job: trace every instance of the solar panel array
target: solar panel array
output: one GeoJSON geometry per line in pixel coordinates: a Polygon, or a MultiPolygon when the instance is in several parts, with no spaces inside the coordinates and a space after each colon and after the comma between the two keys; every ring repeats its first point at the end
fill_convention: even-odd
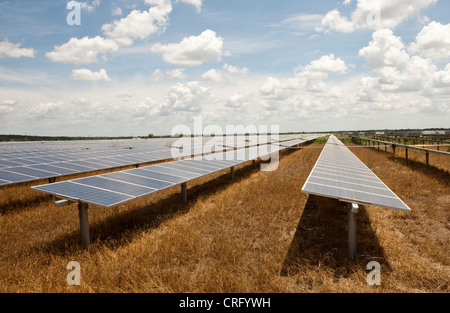
{"type": "Polygon", "coordinates": [[[320,156],[302,189],[302,191],[306,193],[338,199],[345,202],[354,203],[365,205],[372,205],[406,211],[410,211],[409,207],[394,193],[361,161],[339,140],[335,136],[331,135],[320,156]]]}
{"type": "MultiPolygon", "coordinates": [[[[267,136],[254,136],[246,141],[244,136],[231,136],[232,142],[237,142],[229,147],[224,144],[229,138],[225,140],[221,137],[210,138],[212,137],[187,138],[190,149],[185,149],[176,145],[181,140],[177,138],[152,139],[144,140],[94,141],[51,142],[0,143],[0,186],[43,179],[59,177],[74,174],[95,171],[172,159],[173,154],[183,157],[191,156],[192,152],[198,152],[203,153],[206,143],[210,144],[208,151],[215,152],[226,151],[232,149],[244,147],[253,144],[262,144],[267,143],[267,136]]],[[[282,135],[279,140],[284,140],[282,135]]]]}
{"type": "MultiPolygon", "coordinates": [[[[183,160],[170,162],[117,172],[34,187],[33,189],[53,195],[59,198],[93,204],[104,207],[111,207],[176,185],[181,184],[200,177],[236,166],[250,160],[254,160],[263,156],[270,155],[286,148],[275,144],[250,147],[183,160]]],[[[303,142],[314,139],[319,136],[313,136],[303,140],[303,142]]]]}

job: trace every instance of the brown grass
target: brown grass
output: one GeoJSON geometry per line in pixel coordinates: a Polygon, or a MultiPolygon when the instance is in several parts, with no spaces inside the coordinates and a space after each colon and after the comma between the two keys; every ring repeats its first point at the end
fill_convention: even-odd
{"type": "Polygon", "coordinates": [[[90,206],[89,215],[93,243],[87,251],[80,248],[78,212],[75,204],[68,207],[55,208],[52,199],[25,186],[0,190],[2,208],[8,208],[0,218],[0,292],[282,292],[449,292],[450,278],[450,191],[449,174],[439,167],[425,170],[423,164],[407,163],[386,153],[372,149],[359,148],[351,150],[412,208],[412,214],[371,206],[363,207],[358,215],[358,257],[356,262],[347,261],[347,219],[345,205],[337,201],[303,194],[300,190],[320,153],[320,149],[298,150],[282,156],[279,169],[274,172],[262,172],[246,167],[236,172],[236,181],[231,181],[228,172],[212,175],[189,184],[188,205],[181,204],[180,188],[176,187],[111,209],[90,206]],[[67,264],[70,260],[81,263],[82,285],[70,287],[66,284],[67,264]],[[371,260],[381,263],[381,286],[368,286],[366,282],[366,264],[371,260]]]}

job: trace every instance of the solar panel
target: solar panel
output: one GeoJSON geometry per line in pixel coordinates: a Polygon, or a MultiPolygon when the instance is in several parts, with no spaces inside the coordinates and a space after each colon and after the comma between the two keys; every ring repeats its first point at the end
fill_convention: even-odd
{"type": "Polygon", "coordinates": [[[183,177],[181,177],[164,173],[154,170],[155,169],[152,165],[152,167],[144,167],[140,169],[135,169],[127,171],[125,172],[127,173],[144,177],[146,177],[160,181],[161,181],[178,184],[183,183],[190,179],[183,177]]]}
{"type": "Polygon", "coordinates": [[[76,182],[76,183],[99,188],[110,191],[116,192],[135,197],[143,196],[152,192],[156,190],[155,188],[146,187],[132,183],[116,180],[111,177],[99,176],[96,176],[79,179],[76,182]]]}
{"type": "Polygon", "coordinates": [[[41,170],[43,171],[56,173],[60,175],[66,175],[73,174],[74,172],[73,170],[65,168],[55,166],[51,165],[44,164],[40,165],[34,165],[30,168],[41,170]]]}
{"type": "Polygon", "coordinates": [[[173,162],[169,163],[161,164],[162,167],[165,167],[170,169],[174,169],[190,173],[204,175],[208,174],[215,171],[212,169],[200,169],[198,168],[185,163],[177,162],[173,162]]]}
{"type": "Polygon", "coordinates": [[[114,173],[102,175],[101,177],[112,179],[124,182],[152,188],[157,190],[165,188],[174,185],[174,183],[155,179],[153,178],[146,177],[128,173],[129,172],[117,172],[119,173],[114,173]]]}
{"type": "Polygon", "coordinates": [[[130,200],[134,198],[134,197],[120,193],[114,192],[109,191],[94,187],[82,185],[70,181],[65,182],[57,183],[52,184],[44,185],[34,189],[52,194],[60,197],[66,199],[71,199],[77,201],[81,201],[106,207],[110,207],[130,200]]]}
{"type": "Polygon", "coordinates": [[[0,170],[0,180],[12,182],[24,182],[37,179],[36,178],[36,177],[24,175],[19,174],[6,171],[0,170]]]}
{"type": "Polygon", "coordinates": [[[167,174],[183,178],[188,179],[193,179],[197,177],[198,175],[194,173],[183,171],[176,169],[172,169],[164,166],[158,165],[156,165],[151,168],[153,171],[160,172],[164,174],[167,174]]]}
{"type": "Polygon", "coordinates": [[[306,193],[338,199],[345,202],[354,203],[365,205],[374,205],[394,209],[406,211],[410,211],[409,207],[394,193],[363,163],[344,145],[335,136],[330,137],[313,169],[303,187],[302,191],[306,193]]]}

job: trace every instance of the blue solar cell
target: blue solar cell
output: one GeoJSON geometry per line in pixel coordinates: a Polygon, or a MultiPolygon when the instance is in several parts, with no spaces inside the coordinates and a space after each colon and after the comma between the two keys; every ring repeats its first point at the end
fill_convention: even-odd
{"type": "Polygon", "coordinates": [[[84,161],[80,161],[78,160],[76,161],[72,161],[71,164],[74,164],[85,167],[85,168],[89,168],[91,170],[97,170],[102,169],[102,166],[98,164],[93,163],[84,161]]]}
{"type": "Polygon", "coordinates": [[[35,165],[31,166],[31,168],[45,171],[56,173],[60,175],[69,175],[78,172],[71,169],[70,169],[59,167],[54,166],[50,164],[44,164],[40,165],[35,165]]]}
{"type": "Polygon", "coordinates": [[[165,163],[160,165],[160,166],[172,169],[183,171],[200,175],[205,175],[215,171],[211,169],[206,170],[204,169],[200,169],[193,167],[192,167],[187,164],[183,164],[180,162],[168,162],[170,163],[165,163]]]}
{"type": "Polygon", "coordinates": [[[13,162],[5,160],[0,160],[0,166],[3,167],[19,166],[24,165],[16,162],[13,162]]]}
{"type": "Polygon", "coordinates": [[[164,173],[152,170],[152,169],[156,168],[153,166],[149,166],[147,167],[143,167],[139,169],[135,169],[126,171],[126,173],[134,174],[137,175],[154,179],[167,182],[178,184],[186,182],[189,179],[164,173]]]}
{"type": "Polygon", "coordinates": [[[33,189],[41,191],[55,195],[67,199],[77,200],[98,205],[105,207],[110,207],[133,199],[134,197],[122,194],[104,190],[97,188],[79,184],[70,181],[68,182],[64,182],[33,187],[33,189]]]}
{"type": "Polygon", "coordinates": [[[21,165],[28,165],[39,164],[39,162],[34,161],[21,158],[8,158],[8,161],[18,163],[21,165]]]}
{"type": "Polygon", "coordinates": [[[202,175],[200,175],[196,174],[178,170],[160,166],[161,165],[155,165],[151,167],[152,172],[153,171],[160,172],[166,174],[172,175],[178,177],[189,179],[193,179],[198,177],[202,175]]]}
{"type": "Polygon", "coordinates": [[[8,171],[19,174],[35,177],[41,178],[45,178],[59,176],[57,173],[39,170],[28,167],[11,167],[6,170],[8,171]]]}
{"type": "Polygon", "coordinates": [[[11,182],[3,180],[0,180],[0,186],[10,184],[11,182]]]}
{"type": "MultiPolygon", "coordinates": [[[[133,172],[128,171],[126,172],[121,172],[113,173],[102,175],[102,177],[113,179],[121,181],[135,184],[156,189],[160,190],[174,185],[176,183],[159,180],[138,175],[134,172],[136,174],[130,174],[133,172]]],[[[145,174],[149,174],[149,172],[145,172],[145,174]]]]}
{"type": "Polygon", "coordinates": [[[180,163],[181,164],[189,164],[189,166],[197,167],[201,169],[212,169],[217,171],[220,170],[230,167],[231,166],[227,165],[221,164],[216,161],[196,160],[187,160],[180,163]]]}
{"type": "Polygon", "coordinates": [[[79,172],[85,172],[90,171],[90,169],[85,167],[70,163],[71,162],[60,162],[56,163],[53,163],[50,165],[66,168],[79,172]]]}
{"type": "Polygon", "coordinates": [[[121,181],[119,181],[100,176],[95,176],[93,177],[89,177],[76,180],[76,183],[104,189],[109,191],[116,192],[136,197],[142,196],[151,193],[157,189],[145,187],[121,181]]]}
{"type": "Polygon", "coordinates": [[[5,171],[4,170],[0,170],[0,179],[6,181],[8,181],[12,183],[24,182],[27,181],[35,180],[38,178],[36,177],[24,175],[19,174],[5,171]]]}

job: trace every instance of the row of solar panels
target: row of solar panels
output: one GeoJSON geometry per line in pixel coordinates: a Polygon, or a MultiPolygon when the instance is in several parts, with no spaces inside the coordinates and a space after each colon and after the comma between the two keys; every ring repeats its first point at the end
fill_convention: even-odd
{"type": "MultiPolygon", "coordinates": [[[[150,150],[171,147],[175,142],[180,140],[180,138],[159,138],[153,139],[139,140],[141,139],[110,141],[112,140],[84,141],[54,141],[50,142],[46,141],[40,142],[0,142],[0,160],[19,159],[33,157],[45,157],[49,155],[62,155],[66,156],[75,155],[83,152],[87,154],[92,153],[105,153],[110,151],[127,150],[126,152],[145,152],[150,150]]],[[[197,143],[199,139],[204,144],[208,141],[215,141],[217,146],[224,145],[228,145],[237,148],[244,147],[245,142],[253,142],[257,141],[260,145],[271,142],[284,141],[302,137],[304,135],[282,135],[278,136],[272,135],[253,135],[251,136],[228,136],[206,137],[195,137],[191,139],[197,143]]]]}
{"type": "MultiPolygon", "coordinates": [[[[119,167],[153,162],[171,159],[175,155],[182,157],[201,154],[203,153],[203,146],[205,142],[212,142],[214,152],[218,152],[254,144],[267,143],[267,136],[262,136],[259,138],[252,138],[247,142],[242,138],[236,138],[235,146],[227,147],[222,146],[223,138],[187,138],[191,146],[190,149],[184,149],[172,148],[173,141],[170,145],[163,145],[161,140],[158,141],[159,144],[155,146],[147,146],[153,141],[143,140],[139,141],[139,144],[132,149],[124,149],[122,148],[131,146],[121,143],[122,149],[109,148],[105,149],[105,142],[97,145],[103,148],[99,150],[94,149],[91,142],[91,149],[73,150],[67,151],[63,149],[64,153],[50,150],[39,151],[33,150],[27,152],[23,151],[21,159],[16,153],[13,158],[6,158],[0,159],[0,186],[43,179],[60,177],[68,175],[93,171],[109,169],[119,167]],[[201,153],[193,153],[197,151],[201,153]]],[[[77,147],[80,147],[81,143],[77,143],[77,147]]],[[[281,136],[280,140],[284,140],[281,136]]]]}
{"type": "Polygon", "coordinates": [[[406,211],[410,211],[409,207],[394,193],[361,161],[339,140],[335,136],[331,135],[314,167],[302,189],[303,192],[336,199],[346,202],[367,205],[372,205],[401,210],[406,211]]]}
{"type": "MultiPolygon", "coordinates": [[[[172,186],[185,183],[189,181],[212,173],[231,168],[247,161],[276,153],[287,148],[279,145],[262,145],[214,154],[207,156],[176,161],[113,173],[106,174],[35,187],[33,189],[53,195],[59,198],[93,204],[104,207],[111,207],[149,194],[172,186]]],[[[305,142],[315,138],[314,136],[301,142],[305,142]]]]}

